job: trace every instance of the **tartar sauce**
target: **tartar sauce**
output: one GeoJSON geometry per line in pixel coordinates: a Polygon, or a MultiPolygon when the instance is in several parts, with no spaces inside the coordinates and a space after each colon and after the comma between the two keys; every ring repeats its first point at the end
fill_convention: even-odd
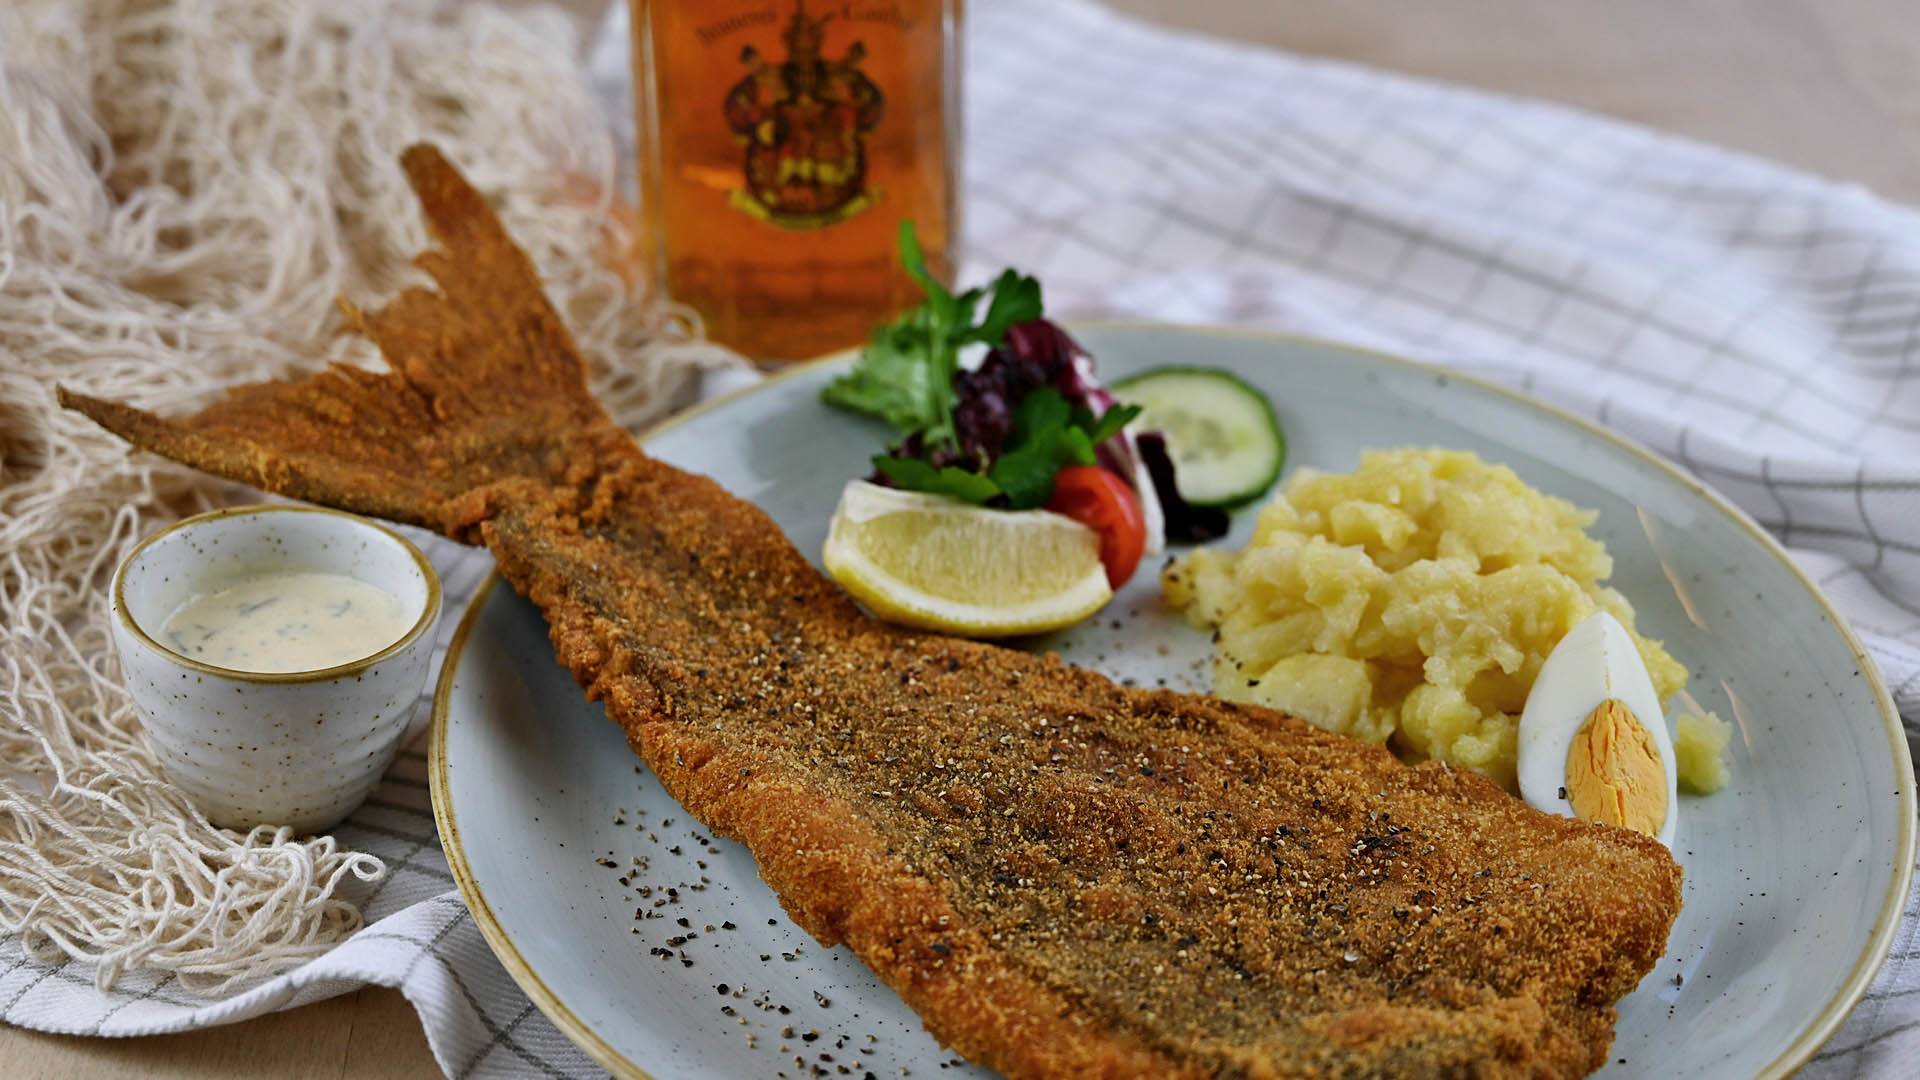
{"type": "Polygon", "coordinates": [[[309,571],[265,571],[215,591],[189,597],[163,622],[162,642],[184,656],[220,667],[262,673],[279,673],[323,669],[371,655],[400,639],[417,619],[397,598],[372,585],[344,575],[309,571]]]}

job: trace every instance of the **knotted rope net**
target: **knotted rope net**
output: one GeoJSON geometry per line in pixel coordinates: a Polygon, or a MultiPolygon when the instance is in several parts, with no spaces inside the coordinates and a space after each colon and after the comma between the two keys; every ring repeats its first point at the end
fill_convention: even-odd
{"type": "Polygon", "coordinates": [[[133,543],[167,522],[245,496],[230,486],[141,454],[54,403],[54,383],[157,410],[187,410],[235,383],[276,377],[326,361],[378,363],[367,344],[343,336],[336,295],[371,304],[417,278],[408,262],[427,240],[396,155],[415,140],[434,141],[497,204],[595,368],[595,389],[617,418],[640,425],[684,400],[700,370],[739,362],[721,350],[689,339],[684,316],[650,300],[635,283],[630,235],[614,198],[614,146],[579,73],[573,25],[558,14],[464,2],[365,0],[13,0],[0,11],[0,926],[37,958],[90,961],[102,988],[131,970],[172,972],[186,988],[215,995],[318,956],[361,925],[352,887],[386,872],[375,856],[268,828],[243,835],[213,827],[166,778],[144,740],[110,646],[105,582],[133,543]]]}

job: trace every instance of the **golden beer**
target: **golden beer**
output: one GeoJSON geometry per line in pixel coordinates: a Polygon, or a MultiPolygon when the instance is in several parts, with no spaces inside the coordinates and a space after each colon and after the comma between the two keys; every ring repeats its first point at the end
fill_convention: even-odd
{"type": "Polygon", "coordinates": [[[631,0],[642,206],[648,265],[668,296],[699,311],[709,337],[764,362],[798,359],[863,342],[874,326],[919,301],[920,292],[900,268],[895,243],[900,221],[912,219],[935,276],[949,278],[955,229],[959,4],[956,0],[631,0]]]}

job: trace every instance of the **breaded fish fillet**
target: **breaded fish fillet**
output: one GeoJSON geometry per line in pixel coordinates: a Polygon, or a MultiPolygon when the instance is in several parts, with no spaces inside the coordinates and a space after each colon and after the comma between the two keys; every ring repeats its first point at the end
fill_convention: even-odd
{"type": "Polygon", "coordinates": [[[199,415],[178,422],[74,394],[62,399],[143,448],[273,491],[433,528],[490,547],[506,577],[546,613],[557,654],[686,809],[717,833],[743,841],[795,920],[824,944],[848,944],[958,1053],[1014,1076],[1574,1076],[1603,1063],[1620,999],[1655,965],[1680,905],[1680,870],[1662,846],[1633,832],[1539,814],[1473,773],[1402,765],[1389,754],[1272,712],[1195,695],[1128,689],[1049,657],[876,624],[798,553],[766,515],[709,480],[649,459],[584,391],[581,361],[531,269],[482,200],[432,148],[416,147],[403,158],[442,250],[421,257],[440,291],[414,290],[355,320],[389,358],[391,375],[336,368],[303,380],[243,387],[199,415]]]}

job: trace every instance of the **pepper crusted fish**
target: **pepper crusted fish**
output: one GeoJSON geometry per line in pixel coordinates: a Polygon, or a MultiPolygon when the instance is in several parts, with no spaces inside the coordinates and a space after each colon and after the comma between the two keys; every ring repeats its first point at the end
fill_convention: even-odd
{"type": "Polygon", "coordinates": [[[764,513],[710,481],[650,459],[588,396],[577,351],[525,259],[479,195],[430,146],[402,157],[441,250],[420,257],[440,290],[411,289],[378,311],[348,314],[385,352],[391,374],[336,367],[305,379],[241,387],[198,415],[177,421],[62,391],[62,400],[143,448],[276,492],[420,525],[490,548],[509,581],[546,613],[556,652],[679,802],[716,833],[743,841],[795,920],[825,945],[845,943],[905,998],[944,1044],[1012,1076],[1581,1075],[1604,1062],[1619,999],[1655,964],[1680,905],[1680,870],[1660,844],[1636,833],[1537,813],[1479,776],[1433,764],[1406,768],[1384,750],[1323,732],[1285,715],[1196,695],[1128,689],[1051,657],[894,628],[869,619],[799,554],[764,513]]]}

